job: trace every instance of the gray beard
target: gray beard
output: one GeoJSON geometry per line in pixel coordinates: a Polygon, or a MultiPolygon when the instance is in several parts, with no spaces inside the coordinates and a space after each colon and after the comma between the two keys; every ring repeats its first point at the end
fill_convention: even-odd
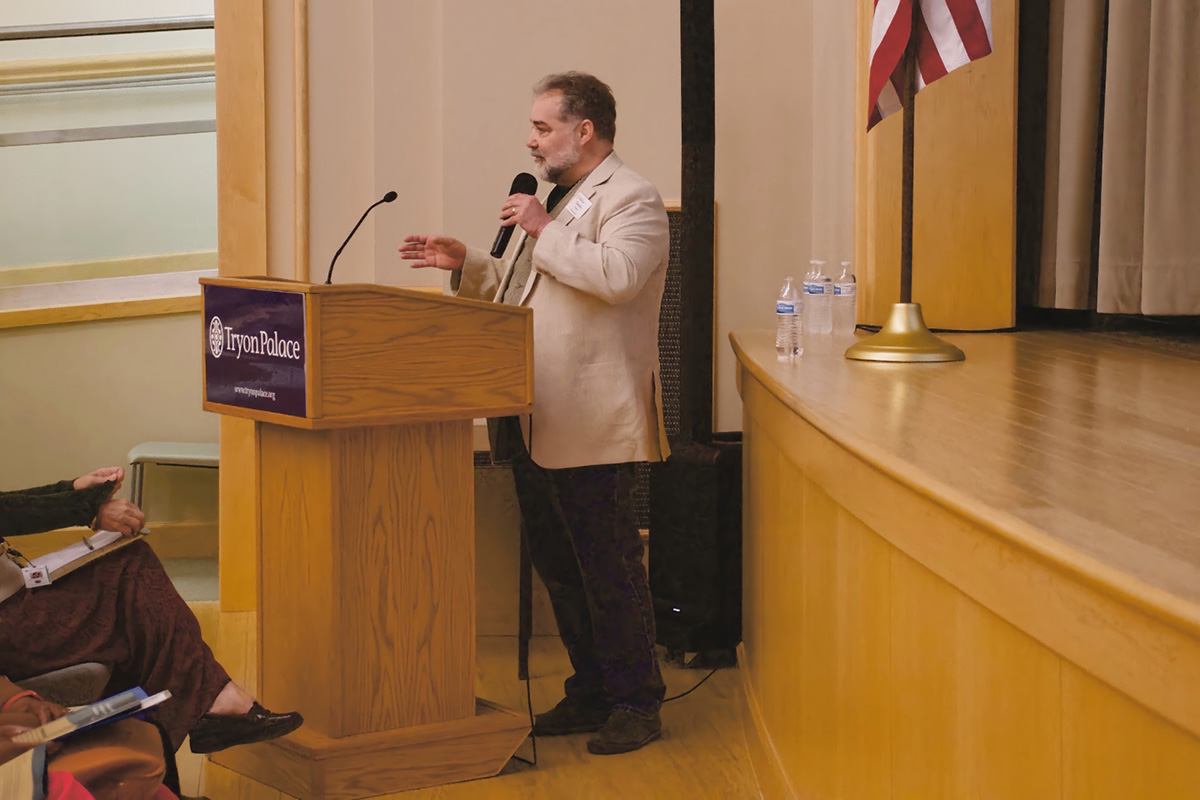
{"type": "Polygon", "coordinates": [[[574,159],[571,163],[553,165],[545,158],[540,165],[535,162],[535,171],[540,179],[544,181],[557,184],[562,175],[578,163],[579,155],[577,152],[574,159]]]}

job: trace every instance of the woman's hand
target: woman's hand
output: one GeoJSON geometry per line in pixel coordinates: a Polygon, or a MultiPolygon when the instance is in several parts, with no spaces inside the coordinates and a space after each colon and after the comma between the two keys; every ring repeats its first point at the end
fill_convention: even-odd
{"type": "Polygon", "coordinates": [[[75,479],[72,486],[76,490],[80,490],[111,481],[115,481],[114,492],[119,489],[124,477],[124,469],[120,467],[108,467],[99,469],[75,479]]]}
{"type": "Polygon", "coordinates": [[[65,708],[33,696],[26,696],[19,698],[10,704],[6,710],[10,712],[27,714],[38,719],[38,725],[43,725],[68,713],[65,708]]]}
{"type": "MultiPolygon", "coordinates": [[[[32,743],[22,744],[11,742],[12,738],[18,735],[34,729],[26,724],[0,724],[0,764],[6,763],[24,752],[37,746],[32,743]]],[[[61,747],[62,743],[58,741],[46,742],[46,752],[48,756],[54,755],[61,747]]]]}
{"type": "Polygon", "coordinates": [[[7,762],[36,745],[30,744],[19,744],[11,742],[12,738],[31,729],[23,725],[11,724],[0,725],[0,765],[7,762]]]}
{"type": "Polygon", "coordinates": [[[126,536],[131,536],[141,530],[145,522],[145,514],[135,504],[123,499],[110,499],[101,505],[97,514],[95,526],[97,530],[107,530],[121,533],[126,536]]]}

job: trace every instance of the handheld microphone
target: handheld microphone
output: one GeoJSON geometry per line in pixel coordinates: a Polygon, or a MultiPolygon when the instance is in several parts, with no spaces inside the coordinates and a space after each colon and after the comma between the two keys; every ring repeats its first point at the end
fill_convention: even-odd
{"type": "MultiPolygon", "coordinates": [[[[535,195],[537,190],[537,179],[529,173],[523,172],[514,177],[509,194],[522,194],[535,195]]],[[[490,252],[491,256],[495,258],[502,257],[515,228],[516,224],[509,226],[501,226],[495,239],[490,252]]]]}
{"type": "Polygon", "coordinates": [[[331,262],[325,283],[327,285],[331,283],[332,272],[337,259],[345,247],[371,211],[377,206],[383,203],[390,203],[397,199],[398,195],[395,191],[389,191],[385,196],[368,207],[345,240],[336,252],[331,262]]]}

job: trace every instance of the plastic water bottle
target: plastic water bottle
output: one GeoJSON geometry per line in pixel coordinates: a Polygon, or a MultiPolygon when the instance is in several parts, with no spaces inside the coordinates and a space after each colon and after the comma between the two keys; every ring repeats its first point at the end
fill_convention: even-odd
{"type": "Polygon", "coordinates": [[[814,268],[805,281],[804,312],[805,334],[828,335],[832,330],[832,311],[833,289],[832,281],[823,271],[825,261],[815,260],[811,262],[814,268]]]}
{"type": "Polygon", "coordinates": [[[834,291],[832,314],[833,334],[840,336],[846,336],[853,335],[856,327],[856,281],[851,262],[845,260],[841,265],[841,273],[833,285],[834,291]]]}
{"type": "Polygon", "coordinates": [[[776,340],[777,359],[782,362],[792,362],[800,353],[800,337],[801,299],[794,283],[794,279],[790,276],[785,279],[776,301],[776,315],[777,319],[776,340]]]}
{"type": "Polygon", "coordinates": [[[816,276],[824,262],[817,260],[810,260],[810,268],[805,274],[802,286],[802,304],[804,313],[802,321],[803,335],[813,334],[812,327],[814,304],[810,297],[816,289],[816,276]]]}

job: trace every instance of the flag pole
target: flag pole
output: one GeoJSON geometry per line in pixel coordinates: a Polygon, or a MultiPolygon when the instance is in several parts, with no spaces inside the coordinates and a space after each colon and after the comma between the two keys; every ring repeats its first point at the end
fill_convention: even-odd
{"type": "Polygon", "coordinates": [[[915,135],[915,104],[917,69],[917,39],[916,34],[919,3],[913,0],[913,17],[912,32],[906,51],[906,76],[903,97],[902,185],[900,284],[900,303],[912,303],[913,201],[915,135]]]}
{"type": "Polygon", "coordinates": [[[952,362],[966,360],[962,350],[942,340],[930,332],[924,320],[921,305],[912,302],[913,246],[913,199],[916,107],[915,102],[918,61],[917,31],[920,14],[919,0],[912,0],[912,27],[906,51],[906,77],[903,95],[903,115],[900,289],[900,302],[893,305],[890,316],[878,333],[859,341],[847,349],[845,358],[855,360],[908,363],[923,362],[952,362]]]}

